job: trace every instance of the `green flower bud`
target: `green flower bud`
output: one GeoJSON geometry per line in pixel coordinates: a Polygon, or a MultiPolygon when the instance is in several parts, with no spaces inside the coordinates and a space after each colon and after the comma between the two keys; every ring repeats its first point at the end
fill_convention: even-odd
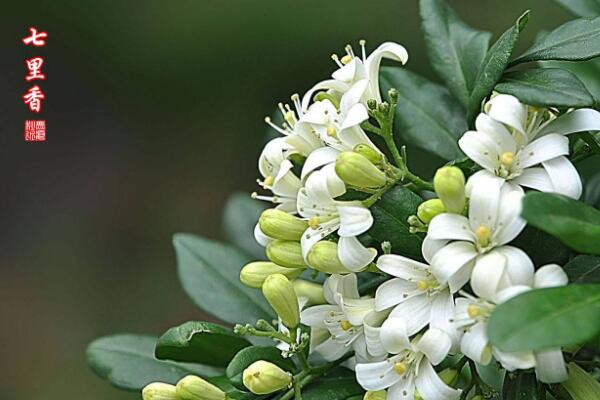
{"type": "Polygon", "coordinates": [[[269,394],[289,387],[292,381],[292,376],[290,373],[283,370],[274,364],[263,360],[260,360],[255,362],[243,371],[243,383],[252,393],[261,395],[264,394],[269,394]]]}
{"type": "Polygon", "coordinates": [[[377,107],[377,101],[374,99],[368,99],[366,105],[367,103],[367,107],[371,110],[375,110],[377,107]]]}
{"type": "Polygon", "coordinates": [[[176,390],[175,386],[170,384],[158,382],[154,382],[145,386],[142,390],[142,396],[143,400],[176,400],[176,390]]]}
{"type": "Polygon", "coordinates": [[[459,168],[451,166],[446,166],[437,170],[433,181],[435,190],[439,198],[443,203],[448,212],[453,213],[461,214],[464,209],[466,201],[465,190],[465,178],[463,173],[459,168]]]}
{"type": "Polygon", "coordinates": [[[292,282],[295,292],[298,297],[304,297],[308,299],[308,305],[317,305],[326,303],[324,296],[323,286],[319,284],[300,279],[299,279],[292,282]]]}
{"type": "Polygon", "coordinates": [[[453,386],[458,380],[458,375],[459,375],[457,370],[452,368],[447,368],[438,373],[439,378],[445,383],[449,386],[453,386]]]}
{"type": "Polygon", "coordinates": [[[600,383],[597,381],[588,373],[573,362],[568,364],[568,379],[560,385],[567,391],[573,400],[600,399],[600,383]]]}
{"type": "Polygon", "coordinates": [[[338,176],[347,184],[361,188],[379,188],[386,184],[386,174],[380,170],[366,157],[358,153],[352,152],[342,152],[337,158],[335,166],[335,170],[338,176]]]}
{"type": "Polygon", "coordinates": [[[282,267],[271,262],[263,261],[257,261],[245,265],[240,272],[240,281],[246,286],[260,289],[263,285],[264,282],[267,277],[273,274],[282,274],[291,279],[295,279],[303,273],[304,269],[290,268],[282,267]]]}
{"type": "Polygon", "coordinates": [[[179,381],[176,386],[176,393],[178,400],[226,400],[227,398],[226,393],[214,385],[199,377],[191,375],[188,375],[179,381]]]}
{"type": "Polygon", "coordinates": [[[387,392],[384,390],[381,390],[377,391],[367,391],[364,396],[362,400],[386,400],[387,398],[387,392]]]}
{"type": "Polygon", "coordinates": [[[420,204],[417,210],[417,215],[421,221],[425,223],[429,223],[433,218],[439,214],[444,213],[446,209],[443,203],[440,199],[430,199],[420,204]]]}
{"type": "Polygon", "coordinates": [[[310,250],[307,256],[308,265],[318,271],[330,274],[343,274],[351,272],[343,265],[338,256],[338,247],[337,243],[329,241],[319,241],[310,250]]]}
{"type": "Polygon", "coordinates": [[[266,252],[267,257],[273,262],[283,267],[294,268],[305,268],[306,266],[302,255],[302,251],[300,243],[295,241],[291,241],[275,240],[267,245],[266,252]]]}
{"type": "Polygon", "coordinates": [[[262,288],[263,294],[271,306],[275,311],[286,327],[293,329],[297,327],[299,323],[299,306],[296,294],[293,287],[288,278],[281,274],[274,274],[267,277],[264,282],[262,288]]]}
{"type": "Polygon", "coordinates": [[[302,235],[308,227],[308,222],[278,209],[266,209],[261,215],[259,219],[259,226],[263,233],[268,236],[275,239],[295,241],[300,241],[302,235]]]}
{"type": "Polygon", "coordinates": [[[383,155],[374,149],[370,146],[365,144],[359,144],[354,147],[353,151],[364,156],[372,163],[376,165],[380,164],[383,160],[383,155]]]}

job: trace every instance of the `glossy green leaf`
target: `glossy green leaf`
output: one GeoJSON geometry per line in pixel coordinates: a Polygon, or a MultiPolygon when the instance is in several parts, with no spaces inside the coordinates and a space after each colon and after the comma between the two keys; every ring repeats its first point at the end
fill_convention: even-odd
{"type": "Polygon", "coordinates": [[[583,196],[585,203],[594,207],[600,209],[600,171],[594,175],[585,183],[583,196]]]}
{"type": "Polygon", "coordinates": [[[364,393],[364,389],[357,383],[354,372],[343,368],[338,368],[337,370],[321,378],[310,385],[306,389],[302,391],[302,396],[303,400],[345,400],[351,397],[364,393]]]}
{"type": "Polygon", "coordinates": [[[240,350],[251,345],[247,340],[235,334],[229,329],[219,325],[207,322],[190,321],[169,329],[160,337],[156,345],[155,354],[157,358],[186,362],[192,362],[222,367],[226,367],[235,354],[240,350]]]}
{"type": "Polygon", "coordinates": [[[524,229],[511,244],[525,251],[537,267],[551,263],[556,263],[561,265],[567,262],[571,251],[558,239],[528,224],[524,229]]]}
{"type": "Polygon", "coordinates": [[[464,23],[448,5],[442,0],[420,0],[420,6],[421,26],[429,59],[433,69],[463,106],[467,107],[470,94],[474,86],[475,77],[488,49],[491,33],[477,30],[464,23]]]}
{"type": "Polygon", "coordinates": [[[600,0],[554,0],[559,4],[567,10],[576,15],[582,17],[593,17],[600,16],[600,0]]]}
{"type": "Polygon", "coordinates": [[[269,346],[252,346],[240,350],[231,360],[226,370],[226,375],[234,386],[243,389],[242,376],[243,372],[248,366],[257,361],[262,360],[270,362],[289,372],[293,372],[297,369],[291,359],[281,357],[281,351],[275,347],[269,346]]]}
{"type": "Polygon", "coordinates": [[[496,85],[495,90],[502,93],[513,95],[526,104],[543,107],[571,107],[580,108],[593,106],[595,102],[593,97],[582,82],[572,73],[566,70],[554,68],[541,68],[528,70],[509,72],[504,74],[500,83],[496,85]]]}
{"type": "Polygon", "coordinates": [[[538,192],[530,192],[524,197],[523,204],[522,217],[533,226],[556,237],[568,246],[579,252],[593,254],[600,254],[600,211],[593,208],[583,203],[561,195],[538,192]]]}
{"type": "Polygon", "coordinates": [[[513,61],[512,65],[525,62],[545,60],[559,60],[578,61],[591,59],[600,55],[600,16],[593,19],[579,19],[567,22],[545,35],[531,47],[513,61]]]}
{"type": "Polygon", "coordinates": [[[562,387],[568,392],[572,400],[577,400],[600,399],[600,383],[591,375],[576,364],[571,361],[568,365],[568,379],[562,383],[562,387]]]}
{"type": "Polygon", "coordinates": [[[252,199],[248,193],[237,192],[231,195],[228,199],[224,209],[223,219],[224,229],[226,236],[230,242],[238,247],[254,258],[262,260],[265,256],[265,249],[257,243],[254,237],[254,229],[262,212],[266,207],[265,203],[252,199]]]}
{"type": "Polygon", "coordinates": [[[492,344],[501,350],[509,352],[532,350],[539,350],[583,343],[600,333],[600,325],[597,320],[600,313],[600,285],[571,285],[563,287],[540,289],[524,293],[498,306],[492,314],[487,325],[487,333],[492,344]]]}
{"type": "Polygon", "coordinates": [[[502,390],[502,400],[535,400],[539,399],[535,374],[534,372],[518,371],[513,372],[506,372],[502,390]]]}
{"type": "Polygon", "coordinates": [[[399,104],[396,110],[394,127],[396,137],[406,144],[413,145],[432,153],[446,160],[451,160],[463,156],[457,144],[458,139],[467,129],[464,113],[462,108],[445,88],[405,69],[399,68],[383,67],[380,74],[380,86],[385,98],[390,87],[399,91],[399,104]]]}
{"type": "Polygon", "coordinates": [[[600,59],[593,59],[591,60],[578,62],[560,61],[542,61],[538,63],[543,67],[554,68],[559,68],[568,70],[577,76],[583,83],[594,98],[597,106],[600,102],[600,59]]]}
{"type": "Polygon", "coordinates": [[[518,18],[514,26],[505,31],[489,50],[478,72],[475,85],[470,97],[467,112],[467,120],[471,124],[480,111],[482,102],[492,91],[504,72],[507,66],[515,45],[520,33],[527,23],[529,12],[527,12],[518,18]]]}
{"type": "Polygon", "coordinates": [[[568,276],[570,283],[600,283],[600,257],[588,255],[578,255],[564,266],[564,269],[568,276]]]}
{"type": "Polygon", "coordinates": [[[415,214],[418,206],[422,202],[422,198],[410,190],[400,185],[397,185],[386,193],[371,209],[374,220],[373,226],[368,232],[371,237],[380,243],[384,241],[389,241],[394,253],[420,258],[421,252],[422,238],[415,234],[409,232],[409,225],[407,221],[408,217],[415,214]]]}
{"type": "Polygon", "coordinates": [[[254,323],[259,319],[270,319],[274,317],[273,312],[260,291],[246,287],[239,280],[239,273],[241,269],[249,260],[246,256],[233,247],[214,241],[188,234],[175,234],[173,241],[176,252],[179,278],[185,291],[200,308],[225,322],[234,323],[254,323]]]}
{"type": "Polygon", "coordinates": [[[174,384],[182,377],[191,374],[205,377],[218,375],[222,373],[222,369],[208,366],[157,360],[153,355],[157,337],[123,334],[121,335],[107,336],[95,340],[88,346],[86,354],[88,364],[101,378],[109,380],[113,385],[126,390],[140,390],[149,383],[157,381],[174,384]]]}

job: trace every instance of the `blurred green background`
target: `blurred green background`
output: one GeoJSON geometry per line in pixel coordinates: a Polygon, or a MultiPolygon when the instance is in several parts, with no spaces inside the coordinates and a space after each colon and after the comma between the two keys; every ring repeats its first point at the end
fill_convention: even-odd
{"type": "MultiPolygon", "coordinates": [[[[138,393],[122,393],[95,377],[85,364],[84,349],[93,338],[115,332],[158,333],[184,320],[207,318],[194,308],[178,286],[171,240],[173,232],[186,231],[221,238],[220,216],[225,199],[233,190],[253,191],[257,159],[265,131],[263,117],[273,111],[275,104],[327,77],[334,69],[331,52],[343,53],[343,45],[365,38],[370,50],[387,39],[403,43],[411,53],[408,68],[432,78],[419,34],[417,1],[257,1],[50,1],[4,2],[0,19],[0,121],[2,196],[0,242],[0,319],[0,399],[61,399],[112,400],[140,398],[138,393]],[[20,98],[26,89],[24,58],[44,54],[47,80],[40,84],[47,97],[41,117],[48,121],[47,143],[24,143],[22,122],[29,116],[20,98]],[[31,25],[49,32],[48,46],[38,49],[26,48],[20,41],[31,25]]],[[[522,50],[539,30],[553,28],[571,17],[550,0],[463,1],[449,1],[464,19],[477,28],[487,28],[497,36],[526,9],[532,9],[530,21],[519,45],[522,50]]]]}

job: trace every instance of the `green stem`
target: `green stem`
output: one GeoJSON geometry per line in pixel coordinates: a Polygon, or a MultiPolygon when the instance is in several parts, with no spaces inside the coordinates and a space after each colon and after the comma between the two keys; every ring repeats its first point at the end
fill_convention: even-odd
{"type": "Polygon", "coordinates": [[[292,340],[286,335],[280,332],[276,331],[261,331],[251,327],[246,326],[245,329],[245,334],[258,337],[267,337],[272,339],[276,339],[284,342],[288,344],[292,344],[292,340]]]}

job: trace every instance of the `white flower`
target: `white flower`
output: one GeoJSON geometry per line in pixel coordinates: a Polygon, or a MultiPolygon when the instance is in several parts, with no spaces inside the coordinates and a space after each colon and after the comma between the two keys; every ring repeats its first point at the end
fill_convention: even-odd
{"type": "Polygon", "coordinates": [[[398,400],[413,399],[416,389],[424,400],[437,400],[456,399],[461,392],[446,385],[437,374],[432,365],[437,365],[445,358],[451,347],[451,340],[447,333],[439,329],[431,328],[421,336],[409,341],[404,320],[400,318],[388,318],[381,328],[381,338],[383,345],[392,356],[383,361],[366,364],[357,364],[356,368],[357,380],[365,390],[388,390],[387,400],[398,400]]]}
{"type": "Polygon", "coordinates": [[[418,332],[428,324],[432,327],[442,329],[452,335],[455,330],[450,326],[450,321],[454,316],[454,304],[453,297],[447,284],[440,284],[432,272],[430,266],[399,255],[384,255],[378,258],[377,265],[379,269],[395,277],[380,285],[376,292],[376,310],[380,311],[394,307],[390,315],[392,317],[399,317],[405,320],[407,333],[409,336],[418,332]]]}
{"type": "Polygon", "coordinates": [[[500,178],[481,176],[469,179],[467,186],[467,193],[470,197],[468,218],[457,214],[444,213],[434,217],[429,226],[426,240],[423,245],[424,257],[429,260],[434,274],[441,283],[447,283],[453,293],[457,291],[473,277],[477,284],[493,286],[493,290],[499,290],[501,285],[529,284],[523,281],[529,272],[533,270],[533,266],[528,256],[522,250],[505,245],[515,238],[525,226],[525,221],[520,218],[521,203],[523,192],[505,184],[500,178]],[[482,255],[492,250],[503,257],[483,259],[482,255]],[[507,277],[504,281],[499,281],[500,276],[507,277]],[[482,275],[484,279],[478,280],[482,275]]]}
{"type": "Polygon", "coordinates": [[[357,279],[355,273],[346,275],[331,275],[324,284],[324,296],[329,304],[310,307],[301,312],[301,323],[311,327],[311,341],[310,345],[311,351],[315,351],[329,361],[338,360],[352,348],[355,352],[358,360],[369,360],[376,356],[369,353],[363,327],[363,321],[374,309],[374,298],[360,298],[357,286],[357,279]]]}
{"type": "Polygon", "coordinates": [[[535,352],[527,351],[512,353],[505,352],[491,346],[486,331],[488,319],[495,307],[511,298],[534,288],[561,286],[566,285],[568,281],[566,274],[560,266],[552,264],[540,268],[534,275],[532,273],[529,280],[533,286],[519,285],[508,287],[494,294],[486,293],[477,293],[479,298],[460,292],[464,297],[456,298],[456,313],[455,326],[465,331],[461,341],[461,352],[478,363],[486,365],[491,361],[492,356],[501,363],[503,367],[509,371],[520,369],[536,368],[536,373],[539,380],[548,383],[555,383],[565,380],[567,375],[561,350],[555,349],[535,352]]]}
{"type": "Polygon", "coordinates": [[[579,199],[582,189],[581,180],[576,170],[566,157],[569,153],[569,141],[565,135],[576,132],[592,130],[600,130],[600,112],[590,109],[581,109],[569,112],[556,118],[549,110],[524,105],[515,97],[508,95],[496,95],[484,107],[485,113],[481,113],[476,120],[476,131],[467,131],[459,141],[459,145],[466,155],[486,170],[477,173],[490,173],[517,184],[547,192],[555,192],[579,199]]]}
{"type": "Polygon", "coordinates": [[[373,223],[373,218],[369,209],[359,201],[336,201],[331,187],[341,189],[335,178],[339,179],[333,170],[334,165],[330,164],[320,170],[313,172],[307,180],[305,188],[301,189],[298,195],[298,212],[309,220],[309,227],[304,233],[301,239],[302,250],[305,261],[311,248],[318,242],[336,231],[340,237],[338,243],[338,256],[343,265],[350,271],[360,271],[374,260],[377,254],[376,250],[365,248],[355,237],[369,230],[373,223]]]}

